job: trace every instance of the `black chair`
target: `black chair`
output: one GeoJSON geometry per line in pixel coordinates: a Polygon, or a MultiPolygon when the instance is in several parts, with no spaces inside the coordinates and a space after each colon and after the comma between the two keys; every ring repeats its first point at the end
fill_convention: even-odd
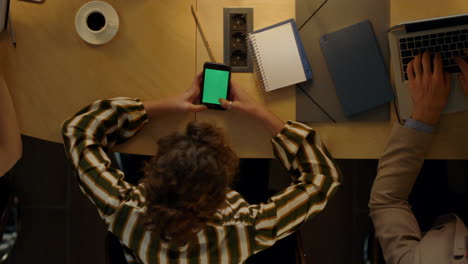
{"type": "Polygon", "coordinates": [[[304,252],[303,246],[302,239],[300,232],[296,232],[289,236],[278,241],[271,247],[252,256],[246,260],[245,264],[281,264],[285,263],[290,264],[306,264],[306,256],[304,252]]]}
{"type": "Polygon", "coordinates": [[[122,246],[122,245],[118,238],[114,236],[111,232],[108,232],[105,239],[106,260],[106,264],[127,264],[127,263],[122,246]]]}
{"type": "Polygon", "coordinates": [[[4,177],[0,179],[0,263],[5,263],[9,256],[10,256],[19,235],[20,229],[19,204],[19,200],[14,191],[13,186],[13,177],[9,171],[4,177]]]}
{"type": "MultiPolygon", "coordinates": [[[[292,264],[294,263],[299,264],[306,264],[306,256],[304,252],[300,231],[293,234],[279,241],[273,246],[249,258],[245,263],[248,264],[274,264],[276,263],[281,264],[285,263],[292,264]]],[[[127,264],[122,245],[119,240],[110,232],[108,232],[105,240],[106,260],[106,264],[127,264]]]]}
{"type": "Polygon", "coordinates": [[[378,264],[384,264],[386,263],[383,255],[383,252],[377,237],[376,237],[374,228],[371,223],[368,229],[363,246],[362,251],[363,249],[363,263],[378,264]]]}

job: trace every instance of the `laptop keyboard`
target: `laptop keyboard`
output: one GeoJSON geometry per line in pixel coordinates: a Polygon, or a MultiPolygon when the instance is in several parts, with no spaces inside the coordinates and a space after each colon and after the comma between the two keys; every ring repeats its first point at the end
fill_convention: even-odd
{"type": "Polygon", "coordinates": [[[466,59],[468,57],[464,54],[464,50],[468,48],[468,30],[458,30],[456,31],[445,32],[434,34],[430,34],[413,37],[404,38],[400,39],[401,64],[405,80],[408,80],[406,69],[408,64],[416,55],[424,53],[425,51],[429,51],[433,53],[441,53],[443,60],[443,67],[445,71],[452,73],[461,72],[454,59],[454,57],[459,56],[466,59]]]}

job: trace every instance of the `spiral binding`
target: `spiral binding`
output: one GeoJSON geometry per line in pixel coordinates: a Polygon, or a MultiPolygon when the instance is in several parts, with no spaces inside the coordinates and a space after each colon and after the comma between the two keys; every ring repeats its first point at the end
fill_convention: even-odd
{"type": "Polygon", "coordinates": [[[259,58],[258,53],[258,47],[256,43],[255,36],[252,32],[248,36],[248,43],[249,43],[248,47],[248,51],[253,59],[254,72],[259,76],[258,80],[259,80],[261,86],[267,91],[269,91],[269,86],[266,82],[265,76],[265,72],[263,67],[261,58],[259,58]]]}

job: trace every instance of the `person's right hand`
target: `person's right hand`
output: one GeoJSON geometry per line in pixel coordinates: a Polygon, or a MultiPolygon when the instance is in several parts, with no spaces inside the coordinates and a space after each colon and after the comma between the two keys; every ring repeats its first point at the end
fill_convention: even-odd
{"type": "Polygon", "coordinates": [[[231,81],[230,94],[227,98],[232,101],[230,101],[220,98],[219,101],[224,108],[239,111],[261,122],[270,133],[273,137],[281,131],[285,124],[280,118],[270,111],[264,106],[258,103],[251,97],[241,88],[237,85],[231,81]]]}
{"type": "MultiPolygon", "coordinates": [[[[461,71],[459,75],[459,79],[463,89],[465,96],[468,96],[468,63],[465,59],[458,57],[456,57],[455,60],[459,67],[461,71]]],[[[468,54],[468,49],[467,48],[464,52],[467,56],[468,54]]]]}
{"type": "Polygon", "coordinates": [[[451,75],[443,71],[442,64],[442,57],[440,53],[436,54],[433,62],[434,72],[431,68],[431,55],[428,51],[423,54],[417,55],[408,65],[407,72],[409,79],[409,86],[413,104],[413,111],[411,117],[415,120],[431,125],[437,124],[441,114],[447,103],[450,92],[450,87],[451,75]]]}
{"type": "Polygon", "coordinates": [[[263,107],[260,105],[241,88],[235,83],[231,81],[230,86],[230,94],[228,97],[229,100],[226,100],[220,97],[219,101],[224,108],[229,109],[236,110],[244,113],[250,115],[255,115],[258,110],[263,107]]]}

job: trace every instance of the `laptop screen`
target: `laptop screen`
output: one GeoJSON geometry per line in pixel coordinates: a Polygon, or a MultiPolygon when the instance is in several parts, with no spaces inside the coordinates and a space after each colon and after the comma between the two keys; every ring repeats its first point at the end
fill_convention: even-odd
{"type": "Polygon", "coordinates": [[[459,15],[455,16],[445,17],[438,18],[426,20],[416,21],[405,24],[406,32],[408,33],[422,31],[442,28],[446,28],[456,26],[464,25],[468,24],[468,13],[463,15],[459,15]]]}

